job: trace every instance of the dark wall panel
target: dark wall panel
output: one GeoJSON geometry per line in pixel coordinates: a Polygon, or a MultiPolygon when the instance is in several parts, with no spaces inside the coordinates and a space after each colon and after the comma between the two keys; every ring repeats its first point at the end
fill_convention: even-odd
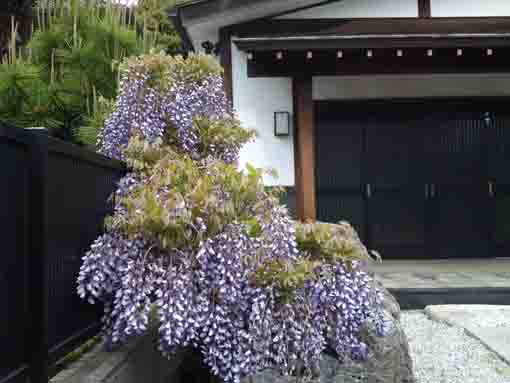
{"type": "Polygon", "coordinates": [[[1,353],[0,379],[19,369],[29,359],[26,346],[27,340],[26,316],[28,315],[27,308],[27,249],[26,245],[27,223],[26,211],[27,201],[27,149],[25,145],[0,137],[0,226],[2,242],[0,276],[0,300],[2,307],[0,311],[0,331],[1,349],[6,351],[1,353]]]}
{"type": "Polygon", "coordinates": [[[49,293],[48,302],[49,324],[49,347],[54,347],[80,331],[99,321],[99,307],[92,306],[79,298],[76,293],[76,277],[81,264],[81,259],[90,244],[102,231],[104,217],[110,212],[108,200],[121,173],[110,169],[60,152],[50,151],[48,161],[48,263],[49,293]]]}

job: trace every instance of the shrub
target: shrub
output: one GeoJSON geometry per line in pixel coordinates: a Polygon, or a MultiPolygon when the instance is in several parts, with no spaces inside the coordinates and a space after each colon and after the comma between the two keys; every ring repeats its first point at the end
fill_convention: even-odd
{"type": "Polygon", "coordinates": [[[34,12],[35,28],[26,48],[16,47],[15,40],[17,25],[13,23],[9,53],[0,64],[0,119],[21,127],[42,126],[48,128],[51,134],[87,145],[96,145],[98,128],[102,126],[105,106],[116,98],[119,80],[119,64],[126,57],[139,55],[152,49],[159,50],[168,48],[172,53],[176,48],[176,41],[169,42],[167,37],[173,32],[169,29],[161,32],[153,20],[150,29],[144,27],[143,20],[134,21],[134,11],[109,0],[103,2],[74,0],[40,0],[40,5],[34,12]]]}
{"type": "Polygon", "coordinates": [[[105,233],[95,241],[84,259],[78,280],[78,294],[93,303],[98,300],[105,304],[104,331],[109,344],[121,343],[148,330],[151,309],[155,307],[159,324],[159,349],[168,356],[183,346],[198,349],[212,372],[227,382],[235,382],[264,368],[277,367],[284,373],[305,378],[310,375],[326,349],[332,350],[340,359],[348,355],[364,359],[366,350],[358,335],[361,328],[368,320],[375,320],[382,333],[384,329],[379,310],[381,296],[361,266],[370,256],[349,224],[295,223],[279,202],[278,189],[266,189],[262,182],[263,171],[249,166],[244,173],[237,168],[238,149],[253,136],[242,128],[223,92],[220,66],[208,56],[194,55],[187,58],[149,55],[127,60],[123,66],[121,89],[114,108],[101,133],[100,149],[103,153],[126,160],[131,172],[120,181],[115,196],[115,212],[107,220],[105,233]]]}

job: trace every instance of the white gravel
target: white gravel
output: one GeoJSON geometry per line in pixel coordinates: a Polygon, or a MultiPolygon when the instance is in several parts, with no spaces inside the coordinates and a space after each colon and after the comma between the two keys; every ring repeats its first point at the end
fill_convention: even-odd
{"type": "Polygon", "coordinates": [[[463,329],[436,322],[429,319],[421,312],[409,311],[402,312],[401,323],[408,337],[415,372],[418,383],[510,383],[510,367],[476,340],[465,334],[463,329]]]}

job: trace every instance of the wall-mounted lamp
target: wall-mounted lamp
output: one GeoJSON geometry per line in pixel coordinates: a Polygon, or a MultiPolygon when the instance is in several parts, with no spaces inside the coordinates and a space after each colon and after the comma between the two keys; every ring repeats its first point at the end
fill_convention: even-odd
{"type": "Polygon", "coordinates": [[[489,128],[491,127],[492,120],[492,116],[490,112],[485,112],[483,117],[486,127],[489,128]]]}
{"type": "Polygon", "coordinates": [[[201,45],[204,50],[206,54],[212,54],[217,55],[221,52],[220,51],[221,46],[219,42],[215,44],[210,41],[203,41],[201,45]]]}
{"type": "Polygon", "coordinates": [[[286,137],[290,135],[290,125],[291,127],[290,113],[286,111],[278,111],[274,113],[274,132],[275,136],[280,137],[286,137]]]}

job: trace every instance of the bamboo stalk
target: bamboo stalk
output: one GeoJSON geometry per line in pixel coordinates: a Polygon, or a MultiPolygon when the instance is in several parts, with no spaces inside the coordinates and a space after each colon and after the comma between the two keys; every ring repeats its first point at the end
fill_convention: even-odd
{"type": "Polygon", "coordinates": [[[55,12],[55,11],[54,7],[51,7],[50,0],[47,0],[46,5],[46,10],[48,18],[48,25],[51,29],[51,26],[54,20],[53,20],[55,12]]]}
{"type": "Polygon", "coordinates": [[[94,111],[97,110],[97,94],[96,87],[94,86],[92,87],[93,101],[93,107],[94,111]]]}
{"type": "Polygon", "coordinates": [[[90,97],[88,93],[87,92],[86,99],[86,114],[90,116],[91,112],[90,114],[90,97]]]}
{"type": "Polygon", "coordinates": [[[50,84],[53,85],[55,81],[55,51],[53,48],[51,56],[50,76],[50,84]]]}
{"type": "Polygon", "coordinates": [[[117,83],[119,86],[120,88],[121,76],[121,68],[120,61],[116,68],[117,70],[117,83]]]}
{"type": "Polygon", "coordinates": [[[78,26],[78,21],[79,5],[78,0],[74,0],[73,4],[73,44],[74,48],[78,48],[78,34],[77,30],[78,26]]]}
{"type": "Polygon", "coordinates": [[[129,17],[129,24],[130,26],[133,25],[134,13],[132,8],[130,8],[129,17]]]}
{"type": "Polygon", "coordinates": [[[143,30],[143,52],[146,53],[147,53],[147,32],[148,32],[146,19],[147,19],[146,15],[144,15],[143,30]]]}
{"type": "Polygon", "coordinates": [[[47,7],[48,1],[46,0],[44,5],[41,11],[42,21],[43,29],[45,29],[47,25],[47,19],[48,15],[47,13],[48,9],[47,7]]]}
{"type": "Polygon", "coordinates": [[[16,40],[18,28],[18,24],[15,20],[15,16],[11,16],[11,35],[10,39],[9,48],[10,63],[14,65],[15,64],[17,63],[17,44],[16,40]]]}
{"type": "Polygon", "coordinates": [[[41,9],[40,4],[38,4],[36,13],[37,17],[38,28],[42,30],[41,25],[41,9]]]}
{"type": "MultiPolygon", "coordinates": [[[[32,19],[30,35],[30,39],[32,39],[33,35],[34,35],[35,27],[33,20],[32,19]]],[[[32,63],[32,48],[29,47],[28,50],[28,62],[31,63],[32,63]]]]}
{"type": "Polygon", "coordinates": [[[60,16],[62,19],[65,15],[65,0],[60,0],[60,16]]]}

